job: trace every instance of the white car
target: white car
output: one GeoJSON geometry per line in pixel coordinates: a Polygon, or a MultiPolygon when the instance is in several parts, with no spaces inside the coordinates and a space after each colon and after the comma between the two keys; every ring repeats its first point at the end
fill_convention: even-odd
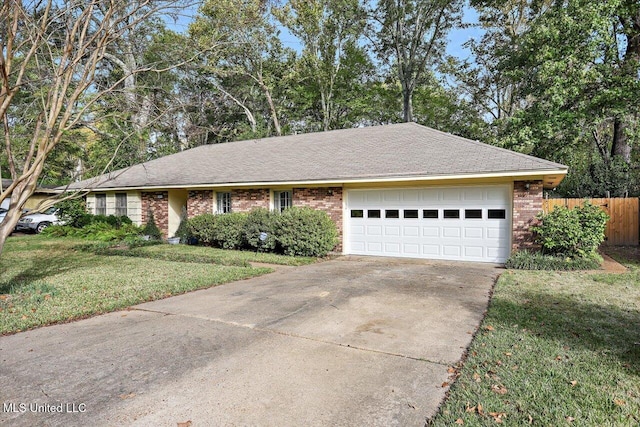
{"type": "Polygon", "coordinates": [[[43,231],[48,226],[56,224],[61,224],[57,214],[59,210],[55,207],[52,207],[41,213],[35,213],[26,215],[19,220],[15,230],[18,231],[32,231],[39,233],[43,231]]]}

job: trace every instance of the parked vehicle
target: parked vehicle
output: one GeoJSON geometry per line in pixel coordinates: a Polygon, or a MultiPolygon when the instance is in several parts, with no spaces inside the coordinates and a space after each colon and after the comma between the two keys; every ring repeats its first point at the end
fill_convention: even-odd
{"type": "Polygon", "coordinates": [[[16,227],[16,231],[32,231],[38,233],[42,232],[47,227],[54,224],[60,224],[60,221],[58,217],[58,210],[56,207],[52,207],[41,213],[35,213],[26,215],[20,219],[16,227]]]}

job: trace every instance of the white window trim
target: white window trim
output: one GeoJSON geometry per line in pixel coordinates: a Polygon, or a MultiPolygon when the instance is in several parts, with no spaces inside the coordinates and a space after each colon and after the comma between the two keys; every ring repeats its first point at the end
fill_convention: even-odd
{"type": "Polygon", "coordinates": [[[214,200],[213,213],[216,214],[221,214],[221,212],[219,212],[218,196],[221,194],[229,193],[229,201],[230,203],[229,208],[229,212],[233,212],[232,203],[232,192],[230,191],[221,191],[217,192],[218,191],[214,192],[214,200]]]}
{"type": "Polygon", "coordinates": [[[276,193],[289,192],[290,194],[290,207],[294,206],[293,205],[293,189],[291,188],[283,188],[285,189],[280,189],[270,190],[270,210],[274,212],[281,212],[279,204],[279,200],[276,201],[276,193]]]}

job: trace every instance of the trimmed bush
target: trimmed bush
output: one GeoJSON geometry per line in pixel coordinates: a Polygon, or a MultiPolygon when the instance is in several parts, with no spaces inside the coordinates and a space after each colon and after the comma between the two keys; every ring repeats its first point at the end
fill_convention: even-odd
{"type": "Polygon", "coordinates": [[[214,242],[214,228],[217,217],[215,214],[207,213],[190,218],[187,222],[189,233],[202,244],[208,246],[213,246],[214,242]]]}
{"type": "Polygon", "coordinates": [[[543,252],[551,254],[570,257],[589,256],[595,253],[598,247],[604,240],[604,234],[606,223],[609,218],[607,214],[597,207],[585,202],[583,207],[577,207],[573,209],[569,209],[563,206],[559,206],[547,214],[542,213],[537,216],[542,224],[530,227],[536,234],[536,239],[542,246],[543,252]]]}
{"type": "Polygon", "coordinates": [[[543,254],[539,252],[532,252],[525,250],[514,252],[505,263],[505,267],[512,269],[535,270],[591,270],[598,269],[602,262],[602,258],[598,255],[594,253],[590,255],[572,258],[543,254]]]}
{"type": "Polygon", "coordinates": [[[317,257],[324,256],[336,246],[338,242],[338,232],[336,226],[326,212],[315,210],[305,207],[291,207],[282,212],[277,218],[277,243],[282,252],[287,255],[298,256],[313,256],[317,257]]]}
{"type": "Polygon", "coordinates": [[[239,249],[243,247],[243,233],[248,215],[244,213],[228,213],[217,215],[213,225],[213,243],[217,246],[224,249],[239,249]]]}
{"type": "Polygon", "coordinates": [[[192,237],[188,226],[188,221],[186,209],[183,206],[182,210],[180,223],[174,235],[174,237],[180,238],[180,243],[185,244],[187,243],[190,237],[192,237]]]}
{"type": "Polygon", "coordinates": [[[265,208],[255,208],[249,212],[246,222],[243,229],[243,235],[244,241],[247,247],[253,250],[257,250],[274,251],[276,247],[276,229],[277,215],[265,208]],[[267,233],[267,238],[263,243],[259,237],[262,232],[267,233]]]}
{"type": "Polygon", "coordinates": [[[161,240],[162,236],[161,232],[157,226],[155,222],[153,211],[149,210],[148,220],[146,224],[143,228],[141,232],[142,235],[147,235],[153,240],[161,240]]]}

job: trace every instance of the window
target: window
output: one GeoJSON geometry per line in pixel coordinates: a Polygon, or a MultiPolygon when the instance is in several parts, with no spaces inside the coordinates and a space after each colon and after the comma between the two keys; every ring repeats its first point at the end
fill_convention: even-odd
{"type": "Polygon", "coordinates": [[[125,193],[116,193],[115,198],[116,196],[115,205],[115,215],[118,216],[127,216],[127,194],[125,193]]]}
{"type": "Polygon", "coordinates": [[[423,210],[423,218],[426,219],[435,219],[439,218],[438,211],[437,209],[427,209],[423,210]]]}
{"type": "Polygon", "coordinates": [[[217,195],[217,208],[216,212],[219,214],[229,213],[232,211],[231,204],[231,192],[218,192],[217,195]]]}
{"type": "Polygon", "coordinates": [[[503,209],[489,209],[488,212],[488,218],[491,219],[505,219],[506,217],[506,211],[503,209]]]}
{"type": "Polygon", "coordinates": [[[288,208],[292,206],[292,191],[274,191],[274,210],[277,212],[281,212],[288,208]]]}
{"type": "Polygon", "coordinates": [[[456,209],[445,209],[443,212],[443,217],[446,219],[459,219],[460,217],[460,211],[456,209]]]}
{"type": "Polygon", "coordinates": [[[465,212],[465,219],[482,219],[482,210],[480,209],[466,209],[465,212]]]}
{"type": "Polygon", "coordinates": [[[368,218],[381,218],[381,211],[379,210],[368,210],[368,218]]]}
{"type": "Polygon", "coordinates": [[[409,219],[414,219],[419,217],[418,214],[418,210],[404,210],[404,218],[409,219]]]}
{"type": "Polygon", "coordinates": [[[364,211],[362,210],[351,210],[351,218],[363,218],[364,216],[364,211]]]}
{"type": "Polygon", "coordinates": [[[98,215],[106,215],[106,194],[96,194],[95,197],[95,214],[98,215]]]}
{"type": "Polygon", "coordinates": [[[399,217],[399,210],[395,209],[391,209],[389,210],[385,210],[385,218],[390,219],[398,219],[399,217]]]}

